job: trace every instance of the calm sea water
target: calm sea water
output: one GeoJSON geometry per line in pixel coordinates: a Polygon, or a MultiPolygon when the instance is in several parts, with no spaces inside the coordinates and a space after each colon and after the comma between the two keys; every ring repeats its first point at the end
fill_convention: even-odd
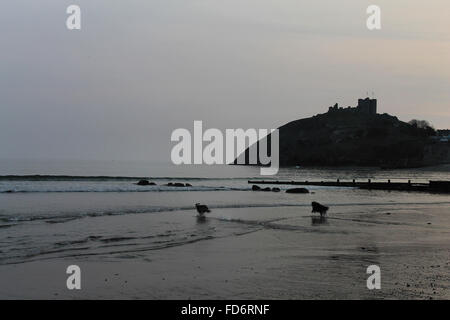
{"type": "Polygon", "coordinates": [[[308,187],[312,193],[305,195],[293,195],[282,192],[289,187],[281,184],[282,193],[252,191],[248,179],[307,180],[381,180],[425,182],[432,180],[450,180],[450,166],[418,169],[396,170],[382,170],[366,168],[282,168],[277,176],[263,177],[259,175],[259,168],[235,166],[177,166],[139,162],[63,161],[20,161],[2,160],[0,164],[0,264],[19,263],[28,261],[66,257],[117,259],[139,256],[139,252],[147,252],[222,237],[231,237],[269,227],[284,228],[292,232],[304,232],[316,225],[299,225],[291,219],[300,216],[310,217],[310,201],[318,201],[331,207],[330,217],[373,223],[378,220],[373,217],[391,211],[410,210],[413,214],[404,219],[396,220],[400,224],[411,225],[411,217],[417,214],[429,217],[428,207],[438,207],[445,217],[433,217],[442,221],[442,232],[447,232],[450,200],[448,195],[400,192],[372,191],[349,188],[327,187],[308,187]],[[198,202],[207,203],[212,210],[207,224],[200,224],[196,222],[194,206],[198,202]],[[157,186],[139,186],[135,184],[140,177],[148,177],[157,186]],[[169,182],[191,183],[192,187],[182,188],[164,186],[169,182]],[[16,175],[41,175],[37,177],[20,178],[16,175]],[[52,175],[65,175],[58,178],[52,175]]]}

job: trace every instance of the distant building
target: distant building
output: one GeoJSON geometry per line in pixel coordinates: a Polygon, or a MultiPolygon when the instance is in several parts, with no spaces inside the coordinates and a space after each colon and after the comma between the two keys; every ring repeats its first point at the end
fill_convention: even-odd
{"type": "Polygon", "coordinates": [[[437,135],[440,136],[446,136],[446,137],[450,136],[450,129],[440,129],[442,130],[437,130],[437,135]]]}
{"type": "Polygon", "coordinates": [[[366,99],[358,99],[358,106],[356,107],[359,112],[370,114],[377,114],[377,100],[375,99],[371,99],[367,97],[366,99]]]}
{"type": "Polygon", "coordinates": [[[361,113],[374,115],[377,114],[377,100],[375,99],[371,99],[368,97],[364,99],[358,99],[358,104],[356,108],[349,107],[345,108],[347,109],[339,108],[337,103],[333,106],[329,107],[329,111],[327,112],[334,112],[339,110],[343,110],[361,113]]]}
{"type": "Polygon", "coordinates": [[[334,106],[330,106],[329,108],[329,112],[335,111],[338,110],[338,104],[337,102],[334,106]]]}
{"type": "Polygon", "coordinates": [[[445,129],[441,130],[437,130],[437,137],[436,135],[435,139],[440,141],[441,142],[449,142],[450,140],[450,129],[445,129]]]}

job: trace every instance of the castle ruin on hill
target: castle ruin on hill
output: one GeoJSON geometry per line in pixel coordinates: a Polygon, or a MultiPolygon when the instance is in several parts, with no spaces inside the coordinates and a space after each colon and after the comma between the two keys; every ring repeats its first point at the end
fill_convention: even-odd
{"type": "Polygon", "coordinates": [[[365,114],[369,114],[373,115],[377,114],[377,99],[372,99],[368,97],[364,99],[358,99],[358,105],[355,107],[340,108],[337,103],[333,106],[329,107],[329,111],[327,112],[335,112],[339,110],[346,110],[365,114]]]}

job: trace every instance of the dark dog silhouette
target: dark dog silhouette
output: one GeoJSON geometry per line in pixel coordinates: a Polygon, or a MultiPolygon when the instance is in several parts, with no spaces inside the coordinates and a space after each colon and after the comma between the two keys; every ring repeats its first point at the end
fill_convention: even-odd
{"type": "Polygon", "coordinates": [[[201,203],[197,203],[195,204],[198,214],[197,218],[200,219],[205,219],[205,217],[204,213],[208,213],[210,212],[209,208],[205,205],[199,204],[201,203]]]}
{"type": "Polygon", "coordinates": [[[321,203],[316,202],[312,202],[311,204],[312,206],[312,213],[318,212],[322,216],[326,215],[329,208],[329,207],[319,204],[321,203]]]}

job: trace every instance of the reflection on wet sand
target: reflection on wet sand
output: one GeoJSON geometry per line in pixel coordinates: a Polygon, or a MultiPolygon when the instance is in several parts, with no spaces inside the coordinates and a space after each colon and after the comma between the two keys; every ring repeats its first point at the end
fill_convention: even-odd
{"type": "Polygon", "coordinates": [[[314,227],[314,225],[328,224],[328,220],[327,217],[323,216],[311,216],[311,223],[314,227]]]}

